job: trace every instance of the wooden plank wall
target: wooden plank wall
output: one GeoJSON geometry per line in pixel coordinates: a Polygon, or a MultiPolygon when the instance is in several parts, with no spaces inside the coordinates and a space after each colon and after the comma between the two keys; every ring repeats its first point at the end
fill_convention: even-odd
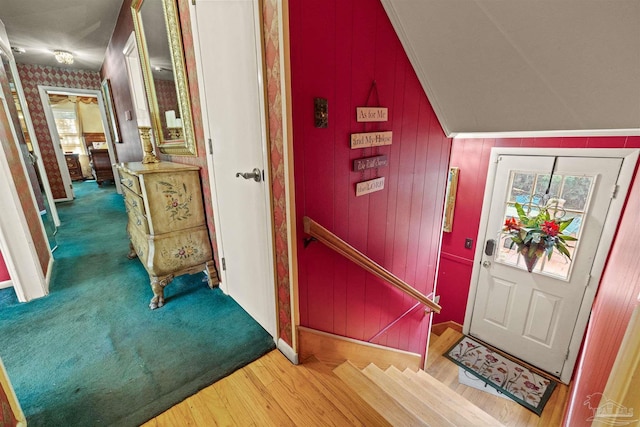
{"type": "MultiPolygon", "coordinates": [[[[319,2],[290,0],[290,29],[296,200],[299,238],[303,238],[302,217],[307,215],[425,294],[429,294],[433,288],[445,185],[451,141],[445,136],[379,0],[331,0],[319,2]],[[393,131],[393,142],[390,146],[352,150],[349,145],[350,133],[393,131]],[[384,123],[357,123],[356,106],[379,106],[389,107],[389,121],[384,123]],[[387,155],[389,166],[361,173],[350,171],[353,159],[377,155],[387,155]],[[314,128],[314,97],[328,98],[329,128],[314,128]],[[355,197],[355,183],[385,176],[385,190],[359,197],[355,197]],[[366,103],[373,81],[375,80],[377,89],[366,103]]],[[[319,244],[312,244],[306,249],[298,242],[300,321],[303,326],[361,340],[370,339],[414,305],[410,299],[319,244]]],[[[377,343],[423,354],[427,329],[409,322],[412,326],[386,335],[377,343]]]]}

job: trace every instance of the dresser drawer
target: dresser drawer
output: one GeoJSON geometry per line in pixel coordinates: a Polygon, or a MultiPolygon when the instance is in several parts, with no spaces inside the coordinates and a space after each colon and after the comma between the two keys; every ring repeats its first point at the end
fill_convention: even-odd
{"type": "Polygon", "coordinates": [[[139,195],[142,194],[140,185],[138,177],[130,174],[126,172],[119,168],[120,180],[121,184],[135,193],[139,195]]]}
{"type": "Polygon", "coordinates": [[[199,175],[197,171],[176,171],[172,173],[160,174],[149,174],[144,176],[145,200],[147,202],[149,226],[152,234],[160,234],[194,227],[205,224],[204,210],[200,188],[199,175]]]}
{"type": "Polygon", "coordinates": [[[143,265],[149,272],[148,264],[149,249],[149,242],[148,235],[141,233],[137,229],[133,228],[134,229],[128,229],[131,243],[140,261],[143,265]]]}
{"type": "Polygon", "coordinates": [[[125,201],[125,207],[128,214],[129,222],[129,226],[136,228],[145,234],[149,233],[148,219],[145,213],[144,204],[142,198],[125,188],[123,192],[123,196],[125,201]]]}

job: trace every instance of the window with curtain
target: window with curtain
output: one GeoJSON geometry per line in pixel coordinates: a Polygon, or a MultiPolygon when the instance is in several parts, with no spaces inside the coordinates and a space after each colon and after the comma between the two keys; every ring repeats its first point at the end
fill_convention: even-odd
{"type": "Polygon", "coordinates": [[[63,150],[65,153],[88,154],[86,150],[86,145],[84,142],[84,133],[104,133],[104,130],[96,97],[50,94],[49,96],[51,107],[63,150]]]}

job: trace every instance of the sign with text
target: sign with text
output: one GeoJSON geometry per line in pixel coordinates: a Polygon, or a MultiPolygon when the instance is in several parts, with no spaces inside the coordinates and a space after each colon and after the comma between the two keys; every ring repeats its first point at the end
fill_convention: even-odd
{"type": "Polygon", "coordinates": [[[388,108],[384,107],[357,107],[357,122],[386,122],[388,119],[388,108]]]}
{"type": "Polygon", "coordinates": [[[351,149],[355,149],[379,146],[392,145],[392,131],[384,131],[382,132],[377,132],[357,133],[351,134],[351,149]]]}
{"type": "Polygon", "coordinates": [[[360,196],[375,192],[380,191],[384,189],[385,177],[375,178],[376,179],[360,182],[356,184],[356,196],[360,196]]]}
{"type": "Polygon", "coordinates": [[[369,169],[377,168],[387,166],[388,162],[388,159],[386,155],[381,155],[377,156],[365,158],[357,159],[353,160],[353,171],[356,172],[363,171],[369,169]]]}

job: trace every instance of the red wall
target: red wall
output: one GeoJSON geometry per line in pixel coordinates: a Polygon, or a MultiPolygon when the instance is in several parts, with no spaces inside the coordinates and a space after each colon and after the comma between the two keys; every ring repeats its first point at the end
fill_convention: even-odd
{"type": "MultiPolygon", "coordinates": [[[[640,228],[637,219],[640,208],[640,181],[635,179],[598,291],[572,385],[565,425],[585,425],[588,417],[593,415],[583,403],[590,394],[603,391],[640,290],[640,268],[636,254],[640,237],[640,228]]],[[[460,170],[456,209],[452,233],[444,233],[438,277],[438,292],[441,296],[442,314],[434,316],[434,324],[450,320],[463,323],[467,297],[469,290],[474,250],[463,249],[466,236],[476,240],[481,210],[489,156],[491,148],[509,146],[563,148],[640,148],[640,137],[607,137],[579,138],[570,138],[478,139],[456,140],[452,143],[451,166],[458,166],[460,170]]]]}
{"type": "Polygon", "coordinates": [[[1,252],[0,253],[0,282],[10,280],[10,278],[8,270],[3,256],[1,252]]]}
{"type": "MultiPolygon", "coordinates": [[[[290,0],[290,25],[293,131],[298,237],[303,238],[302,217],[309,216],[407,282],[427,295],[433,289],[450,147],[450,140],[445,137],[441,128],[379,0],[336,0],[317,2],[290,0]],[[355,183],[376,177],[375,171],[351,172],[351,160],[372,155],[377,152],[388,155],[389,166],[380,168],[379,175],[386,177],[385,190],[355,198],[355,183]],[[349,143],[351,133],[377,130],[393,130],[393,144],[379,149],[350,150],[349,143]],[[377,85],[379,105],[372,94],[370,104],[389,107],[389,122],[377,124],[356,123],[356,106],[364,106],[374,79],[377,85]],[[322,130],[314,127],[314,97],[328,98],[329,126],[322,130]]],[[[361,340],[370,340],[413,306],[412,300],[318,243],[313,243],[306,249],[298,242],[300,323],[304,326],[361,340]]],[[[417,322],[411,314],[375,339],[377,343],[423,354],[428,330],[424,325],[428,318],[421,314],[417,322]]]]}

